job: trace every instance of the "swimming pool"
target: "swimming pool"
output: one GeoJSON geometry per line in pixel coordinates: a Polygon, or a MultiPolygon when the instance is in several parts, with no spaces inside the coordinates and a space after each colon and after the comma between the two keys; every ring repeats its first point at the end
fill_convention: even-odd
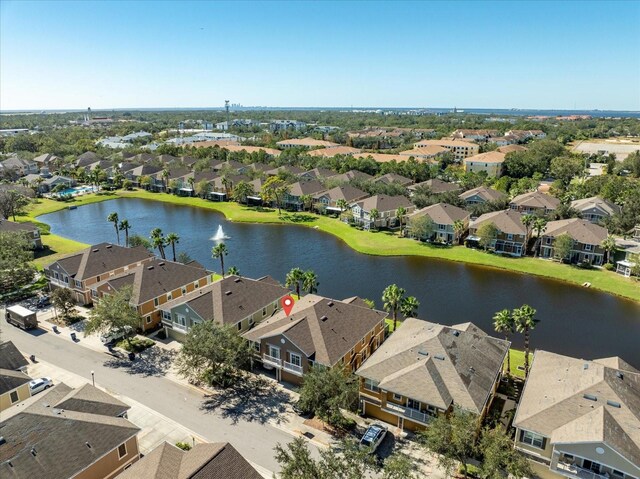
{"type": "Polygon", "coordinates": [[[67,188],[56,193],[62,195],[69,195],[73,196],[88,193],[97,192],[99,187],[93,186],[81,186],[79,187],[67,188]]]}

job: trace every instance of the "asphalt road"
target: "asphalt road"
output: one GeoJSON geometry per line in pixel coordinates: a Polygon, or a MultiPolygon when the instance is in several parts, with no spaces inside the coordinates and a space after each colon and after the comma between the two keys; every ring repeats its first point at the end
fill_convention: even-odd
{"type": "MultiPolygon", "coordinates": [[[[267,420],[278,416],[273,404],[268,404],[268,391],[263,392],[263,397],[250,391],[245,391],[246,396],[240,402],[235,397],[208,399],[197,389],[184,386],[164,377],[156,371],[143,371],[130,367],[128,362],[115,363],[111,356],[72,343],[44,330],[26,332],[7,324],[3,318],[0,322],[0,341],[10,340],[26,355],[34,354],[43,360],[79,375],[90,378],[91,371],[95,371],[96,383],[105,388],[131,398],[190,429],[211,442],[228,441],[246,458],[271,471],[278,471],[273,449],[277,443],[286,444],[292,440],[292,435],[270,424],[267,420]],[[225,407],[227,401],[239,407],[225,407]]],[[[317,455],[317,448],[309,442],[309,447],[317,455]]]]}

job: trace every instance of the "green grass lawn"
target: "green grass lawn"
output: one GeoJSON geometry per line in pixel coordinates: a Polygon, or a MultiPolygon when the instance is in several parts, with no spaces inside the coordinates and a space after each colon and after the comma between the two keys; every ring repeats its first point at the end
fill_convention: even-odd
{"type": "MultiPolygon", "coordinates": [[[[447,247],[434,246],[406,238],[401,238],[395,233],[361,231],[334,218],[308,213],[286,213],[279,216],[277,210],[252,208],[232,202],[216,202],[190,197],[181,197],[163,193],[154,193],[142,190],[120,191],[104,195],[94,194],[82,196],[69,203],[58,202],[53,200],[43,199],[31,207],[26,216],[19,217],[17,221],[30,221],[41,215],[66,208],[70,205],[80,206],[86,204],[122,197],[140,198],[187,206],[199,207],[221,212],[230,220],[237,222],[282,224],[294,224],[314,228],[331,234],[341,239],[354,250],[366,254],[385,256],[413,255],[460,262],[550,278],[579,285],[588,282],[593,288],[636,301],[640,301],[640,285],[636,281],[605,270],[587,270],[546,260],[531,258],[513,258],[495,255],[461,246],[447,247]]],[[[56,246],[67,250],[75,247],[80,248],[85,245],[59,242],[56,246]]],[[[54,235],[48,235],[49,240],[53,240],[54,235]]]]}
{"type": "MultiPolygon", "coordinates": [[[[525,355],[524,351],[514,349],[510,349],[509,353],[510,361],[510,372],[512,376],[524,379],[524,370],[518,369],[518,366],[524,367],[524,363],[525,355]]],[[[531,366],[531,362],[533,359],[533,353],[529,353],[529,363],[531,366]]]]}

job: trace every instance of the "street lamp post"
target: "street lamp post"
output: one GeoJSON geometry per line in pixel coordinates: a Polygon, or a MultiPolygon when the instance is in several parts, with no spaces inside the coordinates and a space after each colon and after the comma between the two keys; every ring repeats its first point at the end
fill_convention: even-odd
{"type": "Polygon", "coordinates": [[[95,388],[95,374],[93,370],[91,372],[92,379],[92,383],[95,388]]]}

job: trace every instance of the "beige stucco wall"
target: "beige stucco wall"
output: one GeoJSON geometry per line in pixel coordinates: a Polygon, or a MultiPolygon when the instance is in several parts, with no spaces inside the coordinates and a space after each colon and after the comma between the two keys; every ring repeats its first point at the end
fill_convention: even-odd
{"type": "Polygon", "coordinates": [[[73,479],[110,479],[121,473],[128,464],[135,462],[139,459],[139,451],[138,447],[137,436],[134,436],[125,442],[127,450],[127,454],[119,460],[118,455],[118,449],[117,447],[98,460],[88,468],[74,476],[73,479]]]}
{"type": "Polygon", "coordinates": [[[578,443],[574,444],[559,444],[555,446],[556,450],[561,452],[570,454],[594,461],[631,475],[635,477],[640,477],[640,465],[634,465],[608,446],[602,443],[578,443]],[[603,448],[604,454],[598,454],[595,448],[603,448]]]}
{"type": "Polygon", "coordinates": [[[17,388],[4,394],[0,395],[0,412],[7,410],[11,406],[29,398],[30,396],[29,384],[25,383],[17,388]],[[18,401],[14,402],[11,402],[11,392],[14,391],[18,393],[18,401]]]}

